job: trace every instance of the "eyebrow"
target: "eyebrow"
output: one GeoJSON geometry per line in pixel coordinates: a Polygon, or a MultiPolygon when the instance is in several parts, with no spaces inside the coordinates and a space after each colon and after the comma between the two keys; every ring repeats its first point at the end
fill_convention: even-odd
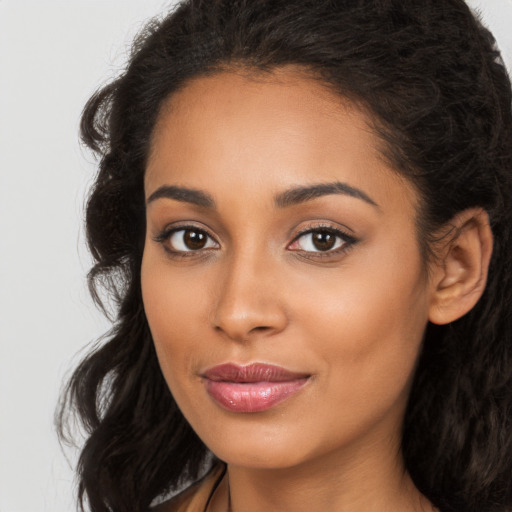
{"type": "MultiPolygon", "coordinates": [[[[331,183],[323,183],[306,186],[295,187],[287,190],[279,194],[275,197],[275,205],[280,208],[284,208],[313,200],[320,197],[333,194],[344,195],[360,199],[377,208],[379,208],[378,204],[365,193],[361,190],[341,182],[333,182],[331,183]]],[[[190,203],[201,207],[215,209],[215,202],[213,198],[205,192],[195,189],[173,185],[165,185],[160,187],[151,194],[147,200],[147,204],[162,198],[172,199],[177,201],[190,203]]]]}
{"type": "Polygon", "coordinates": [[[215,202],[212,197],[208,194],[199,190],[177,186],[164,185],[160,187],[151,194],[147,200],[146,204],[149,204],[157,199],[164,198],[172,199],[177,201],[190,203],[205,208],[215,208],[215,202]]]}
{"type": "Polygon", "coordinates": [[[361,190],[341,182],[334,182],[330,183],[324,183],[307,186],[301,186],[290,189],[276,196],[275,201],[276,206],[283,208],[309,201],[327,195],[337,194],[344,195],[360,199],[377,208],[379,208],[378,204],[365,193],[361,190]]]}

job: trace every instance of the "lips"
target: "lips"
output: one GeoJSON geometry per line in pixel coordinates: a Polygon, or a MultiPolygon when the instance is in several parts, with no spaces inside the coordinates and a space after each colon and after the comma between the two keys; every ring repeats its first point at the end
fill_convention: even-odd
{"type": "Polygon", "coordinates": [[[229,363],[213,367],[205,371],[203,375],[206,385],[206,389],[212,399],[225,409],[234,412],[247,413],[264,411],[282,402],[296,393],[307,383],[310,375],[303,373],[292,372],[279,366],[257,363],[245,366],[229,363]]]}

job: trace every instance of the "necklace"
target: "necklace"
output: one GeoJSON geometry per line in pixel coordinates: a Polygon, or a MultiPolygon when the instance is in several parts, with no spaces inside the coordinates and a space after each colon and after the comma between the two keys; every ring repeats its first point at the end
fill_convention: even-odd
{"type": "Polygon", "coordinates": [[[227,508],[227,512],[232,512],[231,495],[229,481],[229,477],[227,480],[227,487],[228,499],[227,508]]]}
{"type": "Polygon", "coordinates": [[[226,467],[220,476],[215,483],[205,505],[204,512],[211,512],[211,505],[214,501],[214,499],[218,492],[221,487],[224,480],[226,477],[227,493],[227,505],[226,512],[232,512],[231,497],[229,482],[229,479],[227,473],[227,469],[226,467]]]}

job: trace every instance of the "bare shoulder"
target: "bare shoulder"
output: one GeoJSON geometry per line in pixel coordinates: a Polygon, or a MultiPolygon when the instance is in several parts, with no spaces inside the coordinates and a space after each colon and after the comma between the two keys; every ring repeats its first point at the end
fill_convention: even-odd
{"type": "Polygon", "coordinates": [[[151,508],[150,512],[195,512],[204,510],[213,492],[222,478],[225,472],[225,466],[219,465],[209,472],[206,476],[177,495],[156,506],[151,508]]]}

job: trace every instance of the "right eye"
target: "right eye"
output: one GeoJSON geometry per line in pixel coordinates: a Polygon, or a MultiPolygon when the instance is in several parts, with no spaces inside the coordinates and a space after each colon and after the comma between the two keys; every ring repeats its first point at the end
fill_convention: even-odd
{"type": "Polygon", "coordinates": [[[165,245],[166,248],[171,252],[178,253],[195,252],[207,249],[217,248],[219,246],[206,231],[196,228],[188,227],[186,228],[177,228],[169,230],[157,237],[157,241],[165,245]]]}

